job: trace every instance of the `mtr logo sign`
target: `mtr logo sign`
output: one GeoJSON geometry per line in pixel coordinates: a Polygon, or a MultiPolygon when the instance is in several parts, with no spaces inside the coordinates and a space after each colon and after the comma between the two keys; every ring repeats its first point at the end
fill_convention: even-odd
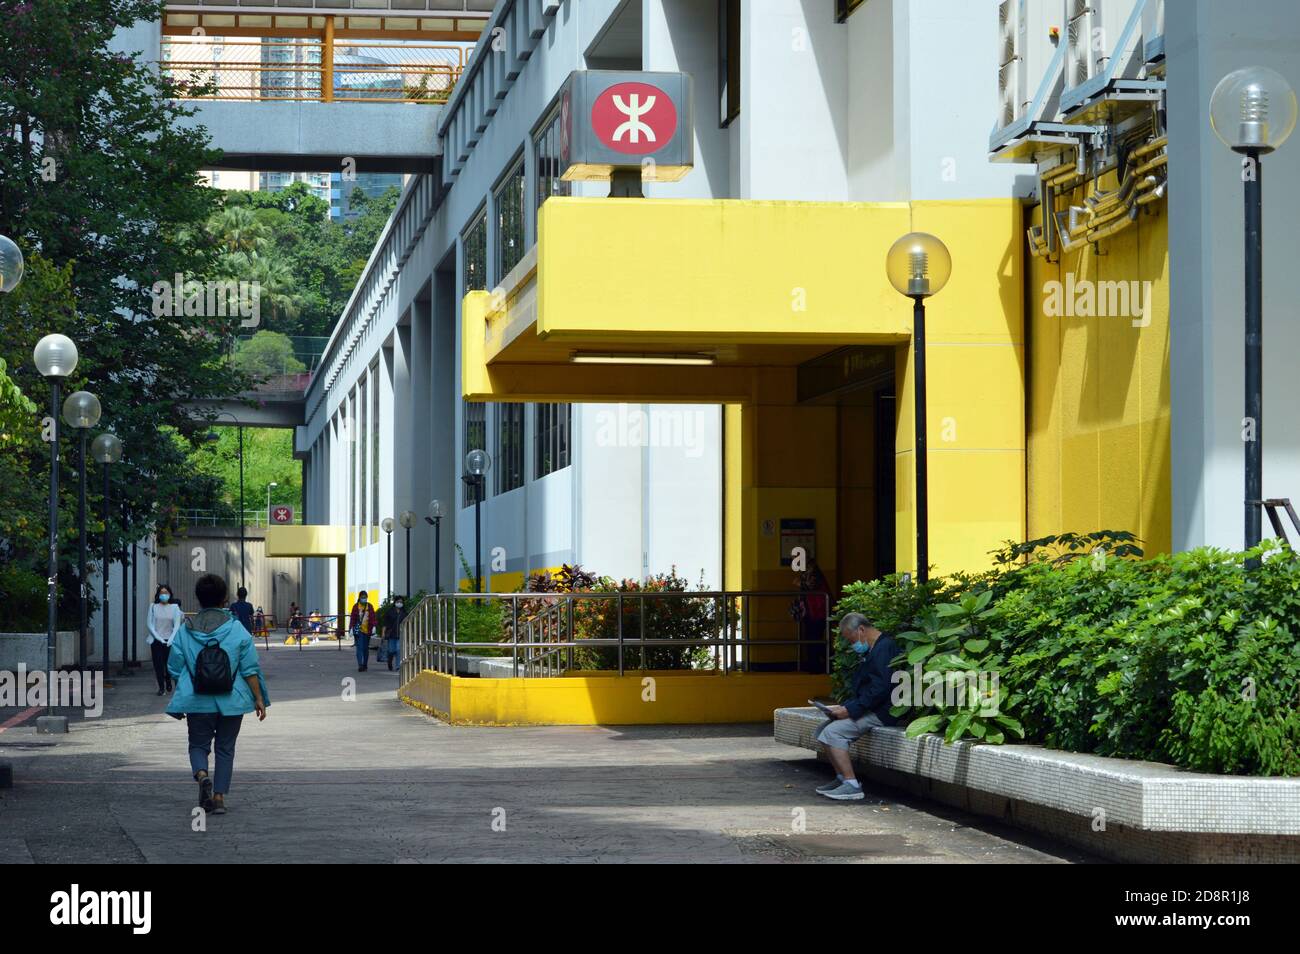
{"type": "Polygon", "coordinates": [[[596,98],[591,111],[591,125],[596,138],[610,149],[632,155],[643,155],[655,152],[672,139],[677,127],[677,111],[670,96],[658,87],[647,83],[626,82],[610,86],[596,98]]]}
{"type": "Polygon", "coordinates": [[[608,71],[576,71],[569,75],[546,114],[556,114],[559,125],[561,178],[571,181],[609,180],[617,173],[636,170],[645,181],[676,181],[688,173],[693,165],[693,121],[691,76],[683,73],[608,71]]]}

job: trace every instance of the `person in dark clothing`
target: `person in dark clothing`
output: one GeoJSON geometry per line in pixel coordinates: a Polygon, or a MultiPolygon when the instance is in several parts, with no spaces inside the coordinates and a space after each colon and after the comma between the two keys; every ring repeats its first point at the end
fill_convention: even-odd
{"type": "Polygon", "coordinates": [[[247,600],[247,589],[242,586],[237,589],[237,601],[230,604],[229,610],[251,635],[257,631],[254,620],[254,607],[247,600]]]}
{"type": "Polygon", "coordinates": [[[891,662],[900,650],[892,636],[882,632],[860,613],[848,613],[840,622],[840,635],[862,657],[851,678],[849,695],[843,705],[830,706],[827,710],[832,717],[818,732],[816,737],[825,747],[827,756],[837,773],[836,781],[818,787],[818,793],[835,800],[860,800],[864,798],[861,783],[856,779],[848,750],[851,744],[872,727],[896,725],[898,720],[890,714],[892,683],[891,662]]]}
{"type": "Polygon", "coordinates": [[[385,610],[382,621],[383,639],[381,646],[383,656],[387,661],[388,669],[392,670],[400,665],[400,626],[406,615],[404,597],[399,595],[393,599],[385,610]]]}
{"type": "Polygon", "coordinates": [[[828,612],[828,597],[830,586],[825,576],[814,559],[810,559],[807,570],[800,576],[798,584],[802,594],[798,601],[796,615],[800,622],[803,643],[800,647],[801,672],[826,673],[827,654],[826,649],[826,623],[828,612]]]}

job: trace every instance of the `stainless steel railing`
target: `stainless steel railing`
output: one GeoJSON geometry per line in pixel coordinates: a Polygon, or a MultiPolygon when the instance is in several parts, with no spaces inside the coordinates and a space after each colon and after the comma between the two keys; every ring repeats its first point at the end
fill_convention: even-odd
{"type": "Polygon", "coordinates": [[[798,591],[634,591],[543,593],[463,593],[428,595],[407,616],[401,627],[402,685],[424,670],[456,675],[458,657],[487,654],[511,658],[514,676],[547,677],[578,669],[615,669],[694,668],[730,673],[763,670],[829,673],[831,657],[829,612],[815,635],[806,635],[804,623],[788,611],[798,600],[820,597],[830,607],[830,594],[798,591]]]}

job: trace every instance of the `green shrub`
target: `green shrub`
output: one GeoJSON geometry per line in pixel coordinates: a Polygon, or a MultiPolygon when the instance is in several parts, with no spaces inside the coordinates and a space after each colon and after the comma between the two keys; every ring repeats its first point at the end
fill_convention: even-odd
{"type": "MultiPolygon", "coordinates": [[[[896,662],[949,681],[969,672],[997,672],[997,713],[982,717],[968,698],[963,706],[920,704],[894,710],[913,719],[908,732],[940,731],[949,740],[970,737],[992,742],[1019,735],[1054,748],[1125,758],[1161,761],[1204,772],[1258,775],[1300,775],[1300,556],[1273,542],[1243,554],[1207,548],[1144,559],[1131,534],[1100,530],[1090,534],[1070,534],[1009,546],[994,557],[998,569],[980,576],[931,580],[922,588],[897,576],[848,586],[836,612],[861,611],[898,637],[903,650],[896,662]]],[[[839,693],[856,658],[843,650],[835,659],[839,693]]]]}
{"type": "MultiPolygon", "coordinates": [[[[607,599],[582,599],[576,604],[574,625],[577,639],[618,639],[620,603],[616,595],[621,594],[624,669],[673,670],[704,668],[711,664],[711,654],[706,646],[641,646],[635,642],[641,637],[644,611],[644,632],[647,639],[702,640],[716,637],[720,605],[715,598],[654,597],[660,593],[686,593],[692,590],[688,580],[678,575],[674,566],[669,573],[652,575],[642,582],[627,579],[617,582],[607,577],[600,578],[588,592],[611,594],[607,599]],[[637,594],[646,594],[643,601],[637,594]]],[[[575,668],[591,670],[617,670],[619,663],[618,646],[579,647],[575,652],[575,668]]],[[[702,581],[695,588],[702,591],[705,587],[702,581]]]]}

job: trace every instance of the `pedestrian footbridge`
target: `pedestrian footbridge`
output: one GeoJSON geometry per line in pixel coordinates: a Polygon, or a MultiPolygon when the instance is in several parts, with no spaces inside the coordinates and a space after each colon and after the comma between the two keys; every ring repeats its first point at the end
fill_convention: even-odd
{"type": "Polygon", "coordinates": [[[215,168],[260,171],[356,171],[379,173],[426,173],[436,170],[439,150],[437,130],[442,112],[466,65],[466,54],[479,37],[492,11],[488,0],[271,0],[245,3],[167,3],[161,22],[141,25],[119,39],[119,44],[156,63],[177,97],[193,106],[187,125],[205,128],[223,155],[215,168]]]}

